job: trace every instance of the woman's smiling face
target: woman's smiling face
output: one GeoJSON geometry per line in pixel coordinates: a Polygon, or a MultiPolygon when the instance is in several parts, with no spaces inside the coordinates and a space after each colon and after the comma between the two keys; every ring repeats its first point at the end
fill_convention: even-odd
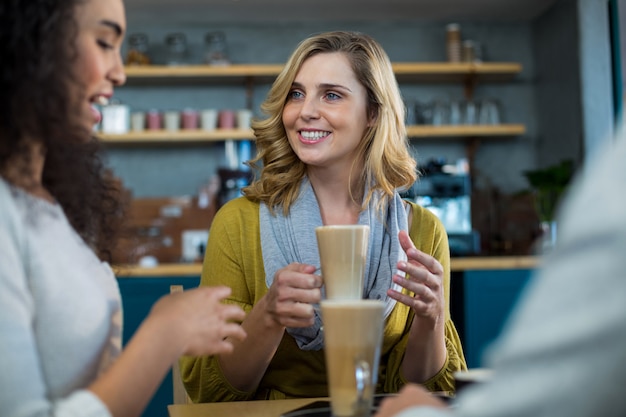
{"type": "Polygon", "coordinates": [[[74,71],[81,90],[79,95],[81,120],[84,120],[84,125],[90,129],[102,119],[100,113],[94,105],[111,98],[114,87],[122,85],[126,81],[121,54],[121,48],[126,27],[126,21],[124,7],[122,0],[87,0],[76,7],[76,20],[78,28],[78,35],[75,42],[77,54],[74,71]]]}
{"type": "Polygon", "coordinates": [[[331,53],[319,53],[308,58],[302,65],[295,78],[283,110],[282,119],[291,147],[300,159],[311,168],[316,167],[344,167],[347,173],[353,165],[358,146],[370,123],[367,110],[367,90],[357,79],[348,59],[344,53],[333,52],[331,53]]]}

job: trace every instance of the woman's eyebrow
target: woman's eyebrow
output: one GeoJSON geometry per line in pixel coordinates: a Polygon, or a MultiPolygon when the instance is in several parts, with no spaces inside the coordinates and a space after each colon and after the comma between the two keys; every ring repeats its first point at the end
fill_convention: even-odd
{"type": "MultiPolygon", "coordinates": [[[[321,83],[316,86],[316,87],[322,89],[340,89],[345,90],[349,92],[352,92],[352,90],[346,86],[341,84],[329,83],[321,83]]],[[[301,88],[304,86],[298,82],[293,81],[295,82],[292,83],[292,88],[301,88]]]]}
{"type": "Polygon", "coordinates": [[[318,85],[320,86],[318,87],[325,89],[341,89],[345,90],[349,92],[352,92],[352,90],[348,87],[344,85],[340,84],[328,83],[322,83],[318,85]]]}
{"type": "Polygon", "coordinates": [[[123,32],[121,26],[117,23],[113,21],[107,20],[100,20],[100,24],[111,28],[115,31],[118,36],[121,36],[123,32]]]}

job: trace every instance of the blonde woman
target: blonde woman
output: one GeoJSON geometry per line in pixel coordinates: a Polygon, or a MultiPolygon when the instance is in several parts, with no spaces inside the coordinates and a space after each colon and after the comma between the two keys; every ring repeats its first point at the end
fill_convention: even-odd
{"type": "Polygon", "coordinates": [[[395,393],[408,382],[419,383],[434,391],[453,390],[452,372],[466,367],[459,339],[449,313],[449,251],[446,233],[441,223],[431,212],[400,198],[398,192],[416,181],[416,164],[409,151],[404,123],[405,109],[389,59],[379,44],[366,34],[347,32],[334,32],[315,35],[301,42],[276,80],[261,108],[268,117],[253,124],[258,153],[251,164],[259,172],[256,180],[243,191],[245,195],[224,205],[213,221],[200,285],[230,285],[234,291],[227,301],[240,306],[248,313],[242,325],[248,336],[245,341],[233,341],[234,349],[230,354],[182,359],[181,370],[190,397],[197,402],[328,396],[320,318],[314,307],[322,298],[322,280],[315,270],[319,264],[314,228],[323,224],[369,224],[370,242],[364,296],[386,300],[387,312],[377,392],[395,393]]]}

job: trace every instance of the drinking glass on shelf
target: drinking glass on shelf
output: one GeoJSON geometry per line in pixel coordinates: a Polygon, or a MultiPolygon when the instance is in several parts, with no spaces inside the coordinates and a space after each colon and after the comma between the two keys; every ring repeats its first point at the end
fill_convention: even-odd
{"type": "Polygon", "coordinates": [[[418,101],[415,105],[415,114],[416,124],[421,125],[427,125],[432,124],[433,118],[433,103],[423,103],[418,101]]]}
{"type": "Polygon", "coordinates": [[[467,40],[463,41],[462,46],[462,61],[465,62],[475,62],[475,44],[473,40],[467,40]]]}
{"type": "Polygon", "coordinates": [[[432,108],[432,124],[437,126],[446,125],[450,124],[450,115],[449,106],[445,100],[438,99],[434,101],[432,108]]]}
{"type": "Polygon", "coordinates": [[[472,125],[477,124],[478,120],[478,112],[477,105],[473,100],[468,100],[463,103],[462,124],[468,125],[472,125]]]}
{"type": "Polygon", "coordinates": [[[462,105],[461,101],[456,100],[452,100],[449,105],[449,124],[454,125],[459,125],[463,123],[463,114],[462,105]]]}
{"type": "Polygon", "coordinates": [[[408,126],[415,125],[417,124],[416,111],[416,104],[415,102],[411,100],[406,100],[405,103],[406,112],[405,123],[408,126]]]}
{"type": "Polygon", "coordinates": [[[479,124],[493,125],[497,125],[501,123],[500,110],[498,103],[493,99],[483,99],[480,104],[480,107],[478,115],[478,120],[479,124]]]}
{"type": "Polygon", "coordinates": [[[486,60],[485,55],[485,50],[483,44],[480,42],[474,41],[474,62],[477,63],[481,63],[485,61],[486,60]]]}

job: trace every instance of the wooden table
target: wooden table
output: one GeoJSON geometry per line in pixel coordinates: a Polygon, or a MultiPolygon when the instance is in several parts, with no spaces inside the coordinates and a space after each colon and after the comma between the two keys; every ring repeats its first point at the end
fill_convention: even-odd
{"type": "Polygon", "coordinates": [[[308,398],[304,399],[269,400],[257,401],[225,402],[193,404],[184,404],[168,405],[169,417],[278,417],[283,413],[319,400],[327,400],[327,398],[308,398]]]}

